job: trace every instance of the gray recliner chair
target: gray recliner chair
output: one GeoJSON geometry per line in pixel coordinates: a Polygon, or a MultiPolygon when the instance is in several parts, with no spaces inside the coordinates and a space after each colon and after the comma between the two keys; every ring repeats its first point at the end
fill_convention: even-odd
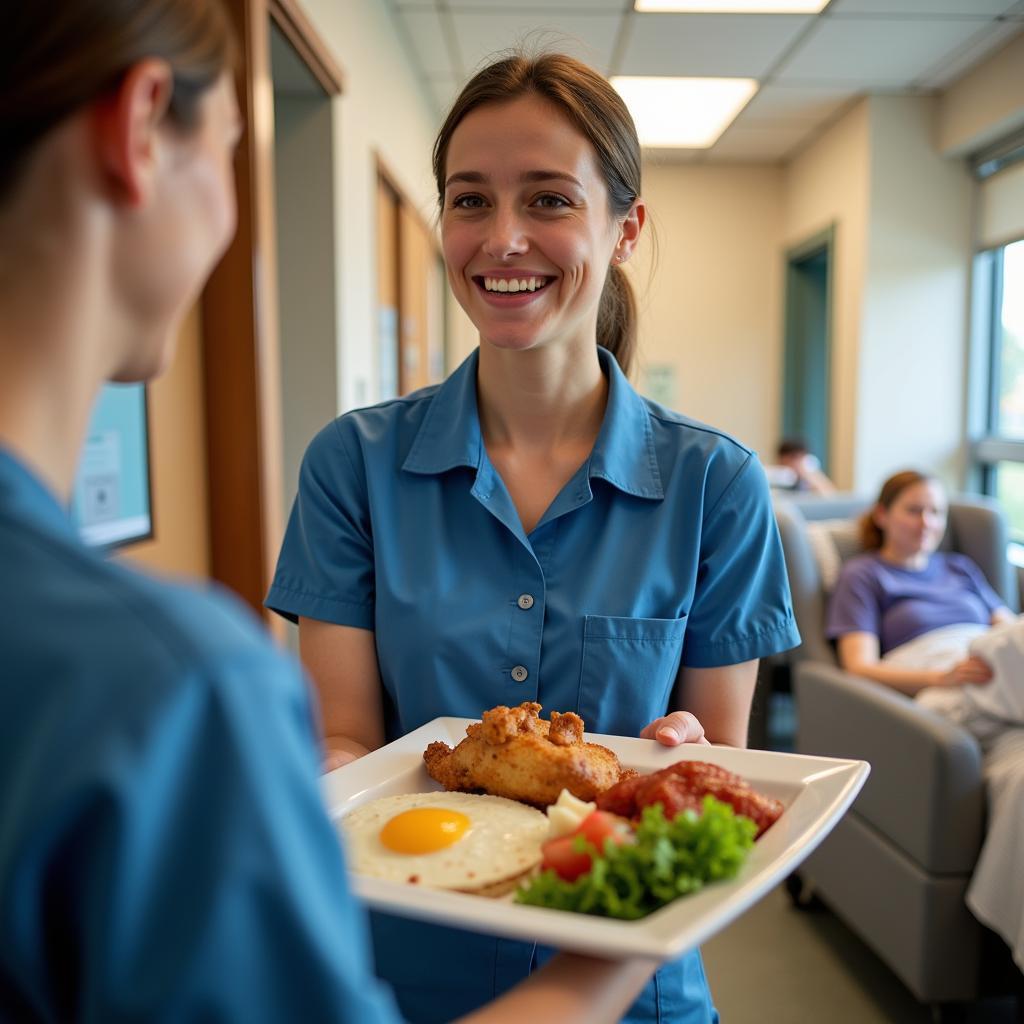
{"type": "MultiPolygon", "coordinates": [[[[980,749],[970,734],[897,692],[841,670],[824,632],[829,554],[839,562],[859,550],[851,523],[870,503],[863,498],[848,496],[830,500],[777,499],[776,510],[803,645],[794,653],[793,680],[798,720],[796,748],[799,752],[865,759],[873,766],[870,777],[850,812],[801,868],[800,876],[892,969],[920,1001],[932,1004],[940,1017],[944,1006],[978,996],[983,930],[967,909],[963,898],[982,842],[986,801],[980,749]]],[[[961,551],[974,559],[1010,608],[1018,607],[1015,577],[1006,557],[1007,530],[997,504],[979,497],[952,500],[943,549],[961,551]]]]}

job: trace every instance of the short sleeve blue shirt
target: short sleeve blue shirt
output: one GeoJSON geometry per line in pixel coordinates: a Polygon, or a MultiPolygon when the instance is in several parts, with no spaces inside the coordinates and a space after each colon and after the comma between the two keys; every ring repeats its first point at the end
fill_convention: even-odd
{"type": "MultiPolygon", "coordinates": [[[[442,714],[475,717],[492,705],[537,701],[549,710],[579,712],[590,731],[633,735],[667,708],[680,665],[710,667],[739,663],[790,648],[799,642],[790,605],[787,577],[763,471],[751,452],[727,436],[646,401],[634,391],[608,352],[598,350],[609,388],[605,417],[592,452],[528,536],[482,442],[476,397],[477,352],[443,384],[335,419],[314,439],[306,453],[295,503],[267,604],[282,613],[374,630],[386,706],[386,734],[393,739],[442,714]]],[[[377,944],[378,966],[398,987],[436,984],[457,963],[462,987],[514,974],[521,967],[501,943],[476,938],[457,954],[436,939],[416,941],[419,972],[406,959],[389,972],[388,950],[377,944]],[[489,959],[477,961],[486,944],[489,959]]],[[[493,991],[468,1004],[445,1003],[430,1020],[464,1012],[493,991]]],[[[376,934],[392,929],[374,920],[376,934]]]]}
{"type": "Polygon", "coordinates": [[[391,1024],[399,1019],[392,999],[370,972],[366,919],[348,891],[338,840],[323,809],[318,784],[318,753],[305,682],[295,664],[276,651],[246,615],[225,599],[158,582],[103,559],[80,544],[55,499],[24,466],[0,448],[0,771],[0,1020],[96,1022],[161,1021],[332,1022],[391,1024]]]}

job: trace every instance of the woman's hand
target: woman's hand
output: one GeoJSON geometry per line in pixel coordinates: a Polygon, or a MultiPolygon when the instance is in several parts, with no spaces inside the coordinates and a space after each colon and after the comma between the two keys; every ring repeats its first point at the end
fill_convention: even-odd
{"type": "Polygon", "coordinates": [[[641,738],[654,739],[666,746],[674,746],[686,743],[710,745],[705,736],[703,727],[695,715],[686,711],[675,711],[667,715],[656,719],[646,726],[640,733],[641,738]]]}
{"type": "Polygon", "coordinates": [[[975,656],[971,656],[953,666],[948,672],[941,674],[938,685],[948,687],[970,685],[982,685],[987,683],[992,679],[993,673],[991,667],[983,660],[975,656]]]}

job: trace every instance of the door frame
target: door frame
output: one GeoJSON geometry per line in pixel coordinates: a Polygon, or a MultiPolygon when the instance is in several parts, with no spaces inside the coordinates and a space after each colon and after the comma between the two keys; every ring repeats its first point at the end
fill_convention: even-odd
{"type": "Polygon", "coordinates": [[[827,253],[827,265],[825,307],[824,372],[826,395],[825,435],[820,456],[826,472],[833,461],[831,457],[833,398],[833,326],[834,268],[836,226],[835,222],[785,250],[785,291],[783,336],[781,426],[780,436],[785,433],[785,425],[788,420],[793,391],[789,383],[793,372],[790,360],[793,304],[793,292],[792,281],[796,265],[821,252],[827,253]]]}
{"type": "Polygon", "coordinates": [[[236,76],[238,101],[246,129],[235,160],[238,218],[236,234],[204,290],[201,301],[211,575],[249,603],[280,638],[285,624],[262,608],[283,537],[282,490],[282,420],[280,386],[274,190],[274,118],[270,60],[269,20],[276,24],[330,96],[342,93],[345,79],[328,46],[296,0],[226,0],[239,43],[236,76]]]}

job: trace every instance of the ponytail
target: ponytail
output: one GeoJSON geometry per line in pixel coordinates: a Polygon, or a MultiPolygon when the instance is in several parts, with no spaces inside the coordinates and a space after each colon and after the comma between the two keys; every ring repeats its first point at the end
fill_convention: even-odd
{"type": "Polygon", "coordinates": [[[884,536],[881,530],[875,522],[873,517],[876,506],[873,506],[861,516],[857,524],[858,535],[862,549],[867,552],[880,550],[884,543],[884,536]]]}
{"type": "Polygon", "coordinates": [[[628,375],[636,349],[637,339],[637,307],[632,287],[623,269],[617,265],[612,265],[609,270],[599,303],[597,326],[597,343],[608,350],[615,358],[623,372],[628,375]]]}

